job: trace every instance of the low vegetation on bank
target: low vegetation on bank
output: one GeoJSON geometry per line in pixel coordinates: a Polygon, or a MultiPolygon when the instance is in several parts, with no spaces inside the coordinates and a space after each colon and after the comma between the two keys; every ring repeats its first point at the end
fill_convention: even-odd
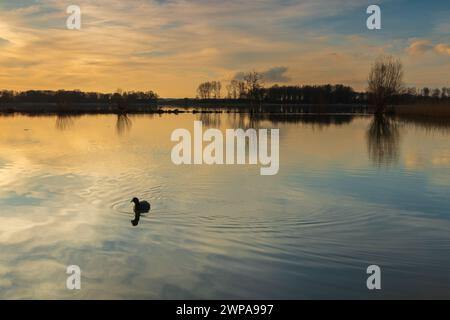
{"type": "Polygon", "coordinates": [[[420,103],[409,105],[400,105],[392,107],[393,113],[398,116],[404,116],[427,117],[435,117],[450,118],[450,102],[425,103],[420,103]]]}

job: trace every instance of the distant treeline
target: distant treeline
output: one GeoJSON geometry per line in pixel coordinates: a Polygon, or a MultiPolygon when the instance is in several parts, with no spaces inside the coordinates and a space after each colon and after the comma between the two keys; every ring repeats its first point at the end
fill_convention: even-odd
{"type": "MultiPolygon", "coordinates": [[[[251,74],[250,72],[243,81],[233,80],[226,86],[226,93],[221,97],[222,84],[218,81],[205,82],[199,85],[197,92],[197,99],[202,100],[216,100],[220,99],[235,100],[248,100],[269,103],[302,104],[369,104],[370,96],[368,92],[356,92],[352,87],[340,84],[334,85],[329,84],[325,85],[289,85],[281,86],[276,84],[270,87],[263,87],[261,79],[257,73],[251,74]]],[[[401,93],[394,96],[391,101],[392,104],[408,104],[446,101],[450,101],[450,88],[435,89],[425,88],[421,89],[411,88],[406,88],[401,93]]]]}
{"type": "Polygon", "coordinates": [[[413,87],[402,90],[404,91],[394,97],[394,102],[397,104],[411,104],[418,103],[441,102],[450,102],[450,88],[443,87],[442,89],[437,88],[431,89],[426,87],[422,89],[418,89],[413,87]]]}
{"type": "MultiPolygon", "coordinates": [[[[250,73],[244,77],[244,81],[233,80],[226,86],[227,94],[222,97],[228,100],[249,100],[273,103],[287,103],[310,104],[345,104],[356,103],[367,100],[367,93],[356,93],[351,87],[343,85],[297,86],[282,86],[276,85],[267,88],[262,86],[261,79],[257,73],[250,73]]],[[[221,93],[222,85],[220,81],[203,82],[198,86],[197,93],[197,98],[202,100],[215,99],[222,99],[221,93]]]]}
{"type": "Polygon", "coordinates": [[[351,87],[343,85],[328,85],[312,86],[308,85],[304,86],[281,86],[275,85],[268,88],[260,88],[258,94],[259,99],[262,101],[287,103],[310,104],[343,104],[362,103],[367,101],[367,93],[356,93],[351,87]]]}
{"type": "MultiPolygon", "coordinates": [[[[325,85],[285,86],[275,85],[268,87],[256,86],[250,89],[246,84],[232,81],[233,86],[227,86],[228,94],[222,97],[221,92],[222,86],[219,81],[203,83],[198,88],[202,94],[196,98],[202,100],[214,100],[218,102],[222,100],[232,101],[237,100],[244,102],[250,100],[256,100],[261,102],[274,103],[309,104],[364,104],[368,103],[369,96],[367,92],[356,92],[351,87],[343,85],[325,85]]],[[[0,103],[52,103],[64,105],[71,104],[110,104],[123,106],[135,104],[154,104],[158,101],[159,97],[155,92],[151,91],[142,92],[138,91],[123,92],[119,90],[113,93],[84,92],[77,90],[70,91],[60,90],[56,91],[42,90],[31,90],[22,92],[6,90],[0,90],[0,103]]],[[[406,88],[402,93],[395,96],[393,100],[393,104],[412,104],[418,102],[437,102],[450,100],[450,88],[434,89],[424,88],[420,90],[413,88],[406,88]]]]}
{"type": "Polygon", "coordinates": [[[0,103],[52,103],[64,105],[73,104],[96,104],[112,104],[124,106],[128,104],[154,103],[158,100],[158,95],[152,91],[141,92],[137,91],[124,92],[120,90],[114,93],[83,92],[78,90],[69,91],[61,90],[56,91],[42,90],[32,90],[20,92],[7,90],[0,90],[0,103]]]}

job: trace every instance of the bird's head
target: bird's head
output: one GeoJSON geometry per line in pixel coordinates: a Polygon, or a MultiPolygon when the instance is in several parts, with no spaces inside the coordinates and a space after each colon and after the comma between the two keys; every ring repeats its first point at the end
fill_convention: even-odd
{"type": "Polygon", "coordinates": [[[130,201],[136,204],[139,204],[139,199],[135,197],[130,201]]]}

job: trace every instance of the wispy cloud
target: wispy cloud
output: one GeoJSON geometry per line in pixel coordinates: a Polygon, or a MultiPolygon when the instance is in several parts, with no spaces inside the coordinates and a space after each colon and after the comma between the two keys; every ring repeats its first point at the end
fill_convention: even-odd
{"type": "Polygon", "coordinates": [[[412,41],[411,41],[410,45],[406,48],[406,50],[409,54],[414,55],[423,54],[427,52],[433,52],[444,55],[450,55],[450,45],[443,43],[439,43],[435,45],[434,45],[432,41],[427,39],[416,39],[412,41]]]}
{"type": "Polygon", "coordinates": [[[435,51],[441,54],[447,55],[450,56],[450,45],[441,43],[442,44],[438,44],[434,47],[435,51]]]}
{"type": "Polygon", "coordinates": [[[406,51],[410,54],[416,55],[417,54],[422,54],[432,49],[433,47],[431,40],[423,39],[416,39],[412,41],[411,41],[410,45],[407,47],[406,51]]]}
{"type": "MultiPolygon", "coordinates": [[[[365,10],[368,0],[251,0],[247,1],[191,0],[95,0],[76,0],[82,11],[82,31],[65,29],[66,7],[74,2],[70,0],[27,0],[2,2],[0,8],[0,44],[2,51],[0,58],[0,87],[15,89],[41,88],[113,91],[118,88],[142,90],[153,89],[164,96],[192,96],[198,83],[207,80],[230,80],[240,71],[257,70],[263,72],[268,82],[314,83],[341,82],[352,78],[350,85],[361,88],[372,60],[380,53],[387,51],[402,56],[410,56],[414,51],[416,61],[422,58],[420,52],[432,51],[443,56],[447,53],[446,38],[434,39],[431,49],[427,43],[407,44],[408,50],[404,52],[406,39],[384,39],[381,33],[361,34],[360,30],[365,26],[365,10]],[[354,19],[360,27],[346,34],[339,30],[323,32],[321,28],[314,29],[319,22],[325,26],[336,16],[346,19],[354,19]],[[362,15],[353,15],[355,9],[362,15]]],[[[430,69],[443,70],[436,62],[430,69]]]]}

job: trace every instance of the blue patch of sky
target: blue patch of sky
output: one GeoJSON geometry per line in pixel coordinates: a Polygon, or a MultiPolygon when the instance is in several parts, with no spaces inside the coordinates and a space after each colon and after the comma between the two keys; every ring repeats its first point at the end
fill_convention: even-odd
{"type": "Polygon", "coordinates": [[[11,10],[20,8],[24,8],[29,7],[40,3],[36,0],[4,0],[0,2],[0,8],[8,10],[11,10]]]}
{"type": "MultiPolygon", "coordinates": [[[[311,32],[324,35],[331,35],[340,34],[344,36],[349,35],[361,35],[371,37],[376,41],[384,41],[394,39],[424,38],[434,36],[440,36],[436,32],[436,25],[442,18],[442,12],[450,11],[450,1],[446,0],[431,0],[427,1],[415,0],[395,0],[381,3],[382,30],[371,31],[366,28],[366,21],[369,15],[366,12],[367,6],[356,7],[341,14],[330,16],[316,17],[297,19],[290,19],[283,21],[286,27],[298,30],[300,32],[311,32]]],[[[339,41],[338,37],[335,41],[339,41]]]]}
{"type": "Polygon", "coordinates": [[[0,10],[7,11],[12,11],[26,8],[31,7],[35,7],[35,10],[28,12],[24,12],[24,18],[28,20],[33,28],[42,29],[52,28],[65,27],[66,20],[63,18],[67,16],[66,11],[61,11],[61,9],[53,7],[49,4],[44,3],[37,0],[18,0],[14,1],[5,1],[0,3],[0,10]],[[62,19],[43,19],[42,17],[54,15],[55,13],[61,15],[62,19]]]}
{"type": "Polygon", "coordinates": [[[47,6],[40,6],[38,11],[27,15],[31,24],[33,28],[40,29],[62,28],[66,28],[66,20],[68,16],[65,11],[61,12],[61,10],[53,7],[47,6]],[[60,16],[60,18],[44,19],[38,19],[39,17],[54,15],[52,14],[56,14],[60,16]]]}

